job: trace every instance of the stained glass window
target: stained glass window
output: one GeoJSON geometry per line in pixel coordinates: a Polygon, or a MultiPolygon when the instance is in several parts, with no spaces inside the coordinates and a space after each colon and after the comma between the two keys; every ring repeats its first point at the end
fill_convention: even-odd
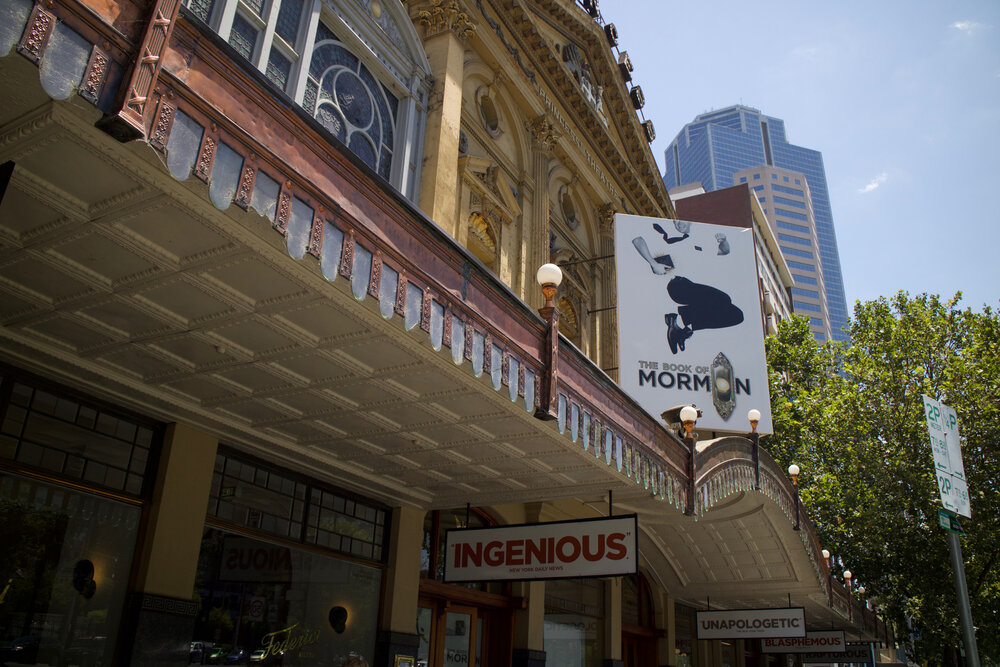
{"type": "Polygon", "coordinates": [[[232,28],[229,39],[230,45],[234,47],[238,53],[248,60],[252,60],[253,54],[255,49],[258,32],[251,24],[248,20],[238,13],[233,20],[232,28]]]}
{"type": "Polygon", "coordinates": [[[389,179],[392,157],[395,122],[398,101],[358,58],[321,22],[316,29],[315,46],[310,64],[304,105],[330,133],[347,144],[348,148],[363,161],[385,178],[389,179]]]}

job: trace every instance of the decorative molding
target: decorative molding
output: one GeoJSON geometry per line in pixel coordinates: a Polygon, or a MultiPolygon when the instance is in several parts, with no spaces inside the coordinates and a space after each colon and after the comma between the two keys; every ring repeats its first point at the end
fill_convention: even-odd
{"type": "Polygon", "coordinates": [[[104,49],[94,45],[80,86],[78,90],[79,95],[92,104],[97,105],[108,73],[110,56],[104,49]]]}
{"type": "Polygon", "coordinates": [[[217,148],[217,137],[215,133],[217,129],[213,122],[211,126],[204,134],[196,163],[193,172],[195,176],[204,182],[208,183],[214,162],[217,148]]]}
{"type": "Polygon", "coordinates": [[[55,23],[55,18],[53,14],[43,8],[41,4],[35,3],[19,44],[17,48],[18,52],[37,65],[40,61],[50,39],[55,23]]]}
{"type": "Polygon", "coordinates": [[[518,365],[517,392],[519,396],[523,396],[525,392],[526,364],[523,362],[518,365]]]}
{"type": "Polygon", "coordinates": [[[453,312],[450,306],[445,310],[442,340],[444,346],[451,348],[452,344],[453,324],[453,312]]]}
{"type": "Polygon", "coordinates": [[[420,325],[422,330],[429,333],[431,329],[431,315],[433,299],[432,298],[431,287],[426,287],[423,294],[421,309],[421,320],[420,325]]]}
{"type": "Polygon", "coordinates": [[[382,251],[377,249],[372,259],[368,289],[368,294],[377,300],[380,295],[380,287],[383,264],[382,251]]]}
{"type": "Polygon", "coordinates": [[[501,384],[505,386],[509,386],[509,375],[510,357],[511,355],[509,350],[504,349],[501,354],[501,384]]]}
{"type": "Polygon", "coordinates": [[[285,181],[280,192],[276,209],[275,219],[273,223],[273,228],[283,235],[287,235],[287,228],[290,216],[292,199],[291,190],[292,186],[291,181],[285,181]]]}
{"type": "Polygon", "coordinates": [[[317,210],[311,226],[310,235],[307,251],[310,255],[319,258],[321,252],[325,227],[325,219],[322,207],[317,210]]]}
{"type": "Polygon", "coordinates": [[[147,109],[147,103],[157,82],[162,63],[161,58],[167,44],[181,4],[181,0],[156,0],[152,9],[152,18],[147,25],[143,39],[137,50],[141,55],[132,71],[126,88],[127,92],[124,105],[117,115],[119,120],[129,125],[142,136],[145,132],[145,116],[147,109]]]}
{"type": "Polygon", "coordinates": [[[614,230],[613,226],[615,213],[617,212],[616,207],[613,202],[606,202],[599,207],[597,211],[599,220],[599,231],[602,236],[613,238],[614,230]]]}
{"type": "Polygon", "coordinates": [[[405,317],[408,287],[408,282],[405,269],[399,271],[397,279],[397,286],[395,306],[395,312],[401,316],[405,317]]]}
{"type": "Polygon", "coordinates": [[[352,272],[355,247],[355,232],[352,228],[344,235],[342,251],[341,263],[339,269],[340,275],[346,278],[350,278],[352,272]]]}
{"type": "Polygon", "coordinates": [[[493,345],[492,343],[493,339],[491,333],[487,331],[484,340],[483,363],[483,372],[488,376],[492,374],[492,349],[493,345]]]}
{"type": "Polygon", "coordinates": [[[417,9],[413,17],[426,28],[426,39],[449,31],[453,32],[458,39],[464,43],[475,33],[477,26],[471,22],[467,13],[462,11],[457,0],[430,0],[425,9],[417,9]]]}
{"type": "MultiPolygon", "coordinates": [[[[257,170],[255,166],[248,165],[244,162],[243,170],[241,175],[238,190],[234,202],[239,207],[245,210],[249,208],[251,201],[257,170]]],[[[253,162],[255,156],[251,154],[248,159],[253,162]]]]}
{"type": "Polygon", "coordinates": [[[471,362],[473,359],[473,347],[474,327],[471,319],[466,319],[464,332],[465,336],[464,355],[465,359],[471,362]]]}
{"type": "Polygon", "coordinates": [[[157,116],[156,124],[149,139],[149,144],[154,148],[162,152],[165,150],[166,145],[175,115],[175,107],[166,101],[166,97],[161,98],[159,112],[157,116]]]}
{"type": "Polygon", "coordinates": [[[537,150],[550,151],[559,140],[561,136],[556,130],[552,122],[546,115],[543,114],[533,119],[526,121],[525,126],[531,135],[532,143],[532,147],[537,150]]]}

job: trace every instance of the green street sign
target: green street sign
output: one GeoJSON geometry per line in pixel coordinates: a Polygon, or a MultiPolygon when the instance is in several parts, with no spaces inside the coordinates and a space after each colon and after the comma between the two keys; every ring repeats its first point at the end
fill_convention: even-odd
{"type": "Polygon", "coordinates": [[[965,534],[957,518],[945,510],[939,508],[938,513],[939,526],[947,530],[960,534],[965,534]]]}

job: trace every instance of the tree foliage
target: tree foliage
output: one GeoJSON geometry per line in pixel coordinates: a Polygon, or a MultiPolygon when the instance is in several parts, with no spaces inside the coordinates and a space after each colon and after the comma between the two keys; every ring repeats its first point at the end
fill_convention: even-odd
{"type": "Polygon", "coordinates": [[[780,465],[799,464],[801,497],[823,543],[842,563],[838,570],[849,569],[904,637],[911,629],[921,636],[914,645],[915,659],[933,663],[944,660],[961,638],[946,532],[938,526],[937,511],[940,505],[922,402],[924,393],[949,405],[958,413],[964,463],[970,489],[972,520],[962,520],[966,533],[961,542],[982,664],[1000,664],[1000,316],[987,306],[980,313],[959,306],[961,294],[944,302],[938,296],[900,294],[856,305],[848,344],[818,344],[801,317],[785,322],[767,344],[775,434],[764,443],[780,465]]]}

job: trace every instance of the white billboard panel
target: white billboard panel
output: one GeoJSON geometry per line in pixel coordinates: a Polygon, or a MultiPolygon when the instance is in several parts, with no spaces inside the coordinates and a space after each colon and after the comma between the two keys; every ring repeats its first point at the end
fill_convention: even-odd
{"type": "Polygon", "coordinates": [[[806,637],[806,628],[803,607],[791,607],[791,608],[696,611],[696,635],[698,640],[715,639],[760,639],[784,637],[806,637]]]}
{"type": "Polygon", "coordinates": [[[634,514],[609,518],[508,526],[447,530],[444,582],[547,579],[578,577],[602,577],[637,573],[637,518],[634,514]]]}
{"type": "Polygon", "coordinates": [[[760,302],[752,229],[701,223],[615,214],[615,246],[617,275],[620,384],[641,406],[654,416],[675,405],[694,404],[703,411],[697,427],[706,430],[748,431],[747,411],[754,407],[762,413],[757,431],[771,434],[772,428],[760,302]]]}

